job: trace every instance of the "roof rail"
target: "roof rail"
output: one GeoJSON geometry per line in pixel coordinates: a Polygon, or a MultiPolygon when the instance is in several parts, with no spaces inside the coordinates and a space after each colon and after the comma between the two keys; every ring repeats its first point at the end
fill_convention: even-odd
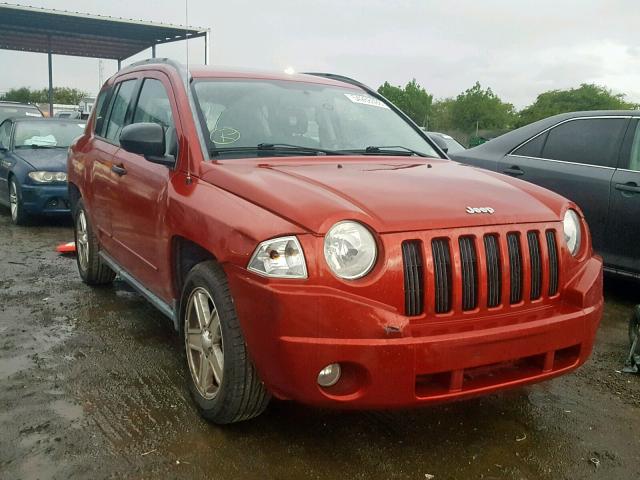
{"type": "Polygon", "coordinates": [[[140,66],[157,64],[168,65],[174,68],[179,71],[184,71],[184,66],[180,63],[172,59],[166,58],[150,58],[148,59],[144,59],[130,64],[125,67],[125,69],[127,68],[140,66]]]}
{"type": "Polygon", "coordinates": [[[168,65],[176,70],[182,79],[186,90],[188,90],[188,86],[191,80],[191,76],[190,73],[183,64],[172,59],[168,58],[150,58],[135,62],[118,71],[117,74],[120,74],[132,68],[149,65],[168,65]]]}

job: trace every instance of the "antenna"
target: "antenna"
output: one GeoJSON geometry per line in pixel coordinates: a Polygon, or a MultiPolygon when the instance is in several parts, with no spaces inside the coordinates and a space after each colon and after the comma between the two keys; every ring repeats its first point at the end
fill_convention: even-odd
{"type": "Polygon", "coordinates": [[[99,82],[98,89],[99,91],[102,87],[104,82],[104,71],[103,60],[99,59],[98,67],[99,73],[99,82]]]}
{"type": "MultiPolygon", "coordinates": [[[[190,80],[189,57],[189,39],[188,0],[185,0],[185,33],[186,55],[186,71],[185,92],[188,98],[189,96],[190,80]]],[[[187,185],[190,185],[192,182],[190,171],[190,147],[186,147],[187,157],[186,159],[187,163],[187,176],[185,180],[187,185]]]]}

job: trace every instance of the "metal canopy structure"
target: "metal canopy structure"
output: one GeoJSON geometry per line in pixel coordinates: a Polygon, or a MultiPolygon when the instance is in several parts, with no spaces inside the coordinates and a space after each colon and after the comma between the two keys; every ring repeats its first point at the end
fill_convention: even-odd
{"type": "Polygon", "coordinates": [[[0,49],[44,53],[48,54],[49,66],[49,94],[50,114],[53,115],[52,87],[52,54],[117,60],[119,70],[122,61],[146,49],[151,48],[152,57],[156,57],[156,45],[202,37],[205,41],[205,64],[209,64],[210,29],[205,29],[158,23],[144,22],[127,19],[48,9],[4,3],[0,3],[0,49]]]}

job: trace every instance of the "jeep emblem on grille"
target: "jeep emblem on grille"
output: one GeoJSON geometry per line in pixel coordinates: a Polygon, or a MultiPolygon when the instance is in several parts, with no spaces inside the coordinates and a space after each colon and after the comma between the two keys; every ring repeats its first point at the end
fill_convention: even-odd
{"type": "Polygon", "coordinates": [[[489,207],[466,207],[466,212],[470,214],[477,214],[482,213],[493,214],[495,210],[493,208],[489,207]]]}

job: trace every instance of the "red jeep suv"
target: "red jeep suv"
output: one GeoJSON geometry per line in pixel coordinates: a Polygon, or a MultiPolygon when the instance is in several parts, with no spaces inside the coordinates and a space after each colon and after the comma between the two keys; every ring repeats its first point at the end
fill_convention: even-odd
{"type": "Polygon", "coordinates": [[[394,408],[454,400],[547,379],[575,369],[589,357],[603,308],[601,259],[593,254],[588,228],[577,205],[545,189],[502,175],[452,162],[413,122],[380,95],[354,80],[331,74],[280,74],[193,67],[190,71],[169,60],[143,61],[119,72],[102,88],[84,135],[73,144],[68,161],[69,193],[73,206],[79,275],[89,285],[108,284],[119,274],[169,318],[183,339],[191,393],[203,416],[219,424],[240,421],[261,414],[272,396],[314,405],[353,408],[394,408]]]}

